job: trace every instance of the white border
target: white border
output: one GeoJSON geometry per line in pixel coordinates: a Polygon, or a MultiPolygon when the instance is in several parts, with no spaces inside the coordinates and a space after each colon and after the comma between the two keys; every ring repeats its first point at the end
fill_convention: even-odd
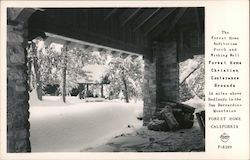
{"type": "MultiPolygon", "coordinates": [[[[125,152],[115,153],[75,153],[71,152],[57,153],[25,153],[19,154],[11,153],[6,153],[6,113],[6,88],[6,57],[5,59],[6,53],[6,7],[66,7],[121,7],[119,6],[128,7],[205,7],[205,29],[206,35],[210,35],[210,28],[217,28],[219,30],[225,27],[234,28],[233,30],[237,29],[244,38],[244,49],[246,68],[244,75],[245,79],[243,86],[245,88],[249,88],[249,71],[248,67],[249,51],[248,45],[249,41],[249,36],[244,36],[244,35],[249,35],[249,2],[246,0],[236,1],[160,1],[63,1],[59,3],[56,1],[2,1],[1,4],[1,122],[1,152],[0,157],[3,159],[216,159],[248,159],[249,153],[249,144],[245,142],[242,143],[242,148],[237,149],[235,152],[222,152],[210,147],[211,143],[216,143],[215,137],[218,136],[206,129],[206,152],[197,152],[187,153],[183,152],[167,153],[129,153],[125,152]],[[245,21],[244,24],[234,24],[233,22],[239,18],[239,16],[245,21]],[[224,11],[231,11],[225,13],[224,11]],[[235,16],[236,13],[240,14],[235,16]]],[[[248,142],[249,138],[249,130],[244,130],[245,134],[243,138],[248,142]]],[[[243,116],[245,118],[249,116],[249,110],[248,108],[243,116]]],[[[206,49],[205,53],[207,52],[209,39],[206,36],[206,49]]],[[[249,118],[244,124],[249,127],[249,118]]],[[[245,103],[249,105],[249,100],[245,99],[245,103]]],[[[239,135],[239,140],[242,139],[242,135],[239,135]]],[[[248,98],[249,97],[248,92],[246,94],[248,98]]]]}

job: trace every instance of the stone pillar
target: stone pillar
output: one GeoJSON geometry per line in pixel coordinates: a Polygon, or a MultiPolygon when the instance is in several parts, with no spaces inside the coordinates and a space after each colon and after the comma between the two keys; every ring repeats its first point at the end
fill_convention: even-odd
{"type": "Polygon", "coordinates": [[[156,62],[156,74],[157,88],[156,99],[157,107],[156,111],[160,111],[163,106],[161,104],[166,101],[178,101],[179,99],[179,71],[178,56],[177,51],[176,42],[172,42],[168,43],[155,43],[155,55],[157,55],[156,62]]]}
{"type": "Polygon", "coordinates": [[[147,125],[149,123],[153,116],[155,112],[156,106],[156,66],[155,57],[144,56],[144,84],[143,91],[144,99],[143,97],[144,102],[143,115],[143,125],[147,125]]]}
{"type": "MultiPolygon", "coordinates": [[[[28,102],[29,98],[27,81],[28,75],[27,76],[26,52],[25,48],[27,44],[27,33],[26,22],[28,18],[31,14],[25,14],[21,8],[8,8],[7,13],[8,24],[7,25],[7,152],[30,152],[31,148],[29,138],[30,134],[29,131],[30,125],[28,120],[29,118],[29,106],[28,102]]],[[[30,9],[27,10],[31,11],[30,9]]]]}
{"type": "Polygon", "coordinates": [[[161,102],[170,101],[179,101],[179,68],[177,50],[176,46],[176,42],[166,43],[162,43],[154,42],[153,47],[152,54],[144,56],[144,97],[143,120],[143,125],[147,125],[154,116],[156,112],[160,111],[163,106],[161,102]]]}

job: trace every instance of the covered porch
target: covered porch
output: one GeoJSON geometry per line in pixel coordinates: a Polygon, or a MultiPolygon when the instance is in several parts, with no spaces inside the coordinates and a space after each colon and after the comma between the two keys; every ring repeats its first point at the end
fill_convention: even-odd
{"type": "Polygon", "coordinates": [[[29,98],[27,80],[26,50],[27,42],[39,36],[44,38],[49,43],[53,41],[61,41],[61,43],[67,43],[73,46],[77,45],[90,50],[97,50],[100,52],[110,52],[113,54],[120,55],[125,58],[129,56],[135,58],[139,55],[143,55],[145,68],[144,69],[144,91],[143,125],[147,125],[157,111],[164,107],[162,104],[167,101],[179,101],[179,62],[199,54],[204,54],[204,8],[194,8],[189,8],[41,8],[37,9],[29,8],[8,8],[7,19],[7,97],[7,134],[8,152],[30,152],[32,148],[29,139],[29,98]],[[16,98],[15,102],[12,97],[16,98]]]}

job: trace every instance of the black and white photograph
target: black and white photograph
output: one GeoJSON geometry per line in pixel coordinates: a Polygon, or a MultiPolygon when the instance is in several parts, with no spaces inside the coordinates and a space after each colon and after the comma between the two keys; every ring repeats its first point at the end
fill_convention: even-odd
{"type": "Polygon", "coordinates": [[[204,33],[205,7],[128,7],[50,8],[8,8],[7,9],[7,139],[7,153],[44,152],[205,152],[205,38],[204,33]]]}

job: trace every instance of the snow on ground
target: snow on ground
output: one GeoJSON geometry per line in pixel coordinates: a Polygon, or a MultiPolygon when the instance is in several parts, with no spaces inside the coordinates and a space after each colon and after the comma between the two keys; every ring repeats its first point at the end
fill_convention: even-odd
{"type": "Polygon", "coordinates": [[[107,142],[111,138],[122,133],[128,133],[132,129],[127,127],[128,125],[135,126],[141,126],[142,122],[137,120],[136,117],[142,110],[142,103],[132,104],[116,101],[92,102],[86,102],[75,97],[67,97],[67,104],[63,103],[60,97],[47,96],[43,97],[43,101],[37,101],[33,99],[35,95],[31,95],[30,120],[31,126],[30,133],[31,131],[30,141],[31,139],[32,152],[69,152],[73,151],[78,152],[107,142]]]}
{"type": "MultiPolygon", "coordinates": [[[[139,152],[137,151],[152,152],[156,151],[173,152],[204,151],[204,141],[196,119],[194,125],[191,129],[184,129],[173,132],[165,132],[149,131],[146,126],[142,126],[142,121],[138,121],[136,117],[142,114],[143,102],[133,102],[129,104],[116,100],[110,101],[106,100],[101,102],[86,102],[75,97],[67,97],[67,103],[63,103],[61,97],[51,96],[44,96],[42,101],[35,100],[35,95],[30,94],[30,101],[31,105],[30,110],[31,135],[30,140],[31,140],[32,152],[115,152],[139,152]]],[[[196,97],[183,103],[196,107],[196,112],[200,110],[204,109],[204,101],[196,97]]]]}
{"type": "MultiPolygon", "coordinates": [[[[92,152],[205,152],[205,142],[196,117],[194,119],[194,124],[192,128],[188,129],[181,129],[174,132],[173,131],[165,132],[148,130],[146,126],[130,126],[130,131],[126,133],[118,134],[110,139],[107,143],[84,149],[82,152],[87,152],[85,151],[92,152]]],[[[183,103],[191,106],[195,108],[195,113],[204,110],[205,102],[198,97],[196,95],[195,97],[183,103]]],[[[142,114],[138,109],[136,114],[142,114]]]]}
{"type": "Polygon", "coordinates": [[[172,131],[166,132],[148,130],[147,127],[142,126],[138,128],[133,128],[133,132],[118,135],[109,140],[108,143],[91,148],[91,147],[82,151],[97,152],[201,152],[205,150],[205,146],[203,137],[198,124],[195,120],[194,126],[190,129],[183,129],[173,132],[172,131]]]}
{"type": "Polygon", "coordinates": [[[195,108],[195,113],[201,111],[205,110],[205,101],[201,99],[197,96],[192,97],[194,98],[188,100],[184,102],[181,103],[186,104],[195,108]]]}

